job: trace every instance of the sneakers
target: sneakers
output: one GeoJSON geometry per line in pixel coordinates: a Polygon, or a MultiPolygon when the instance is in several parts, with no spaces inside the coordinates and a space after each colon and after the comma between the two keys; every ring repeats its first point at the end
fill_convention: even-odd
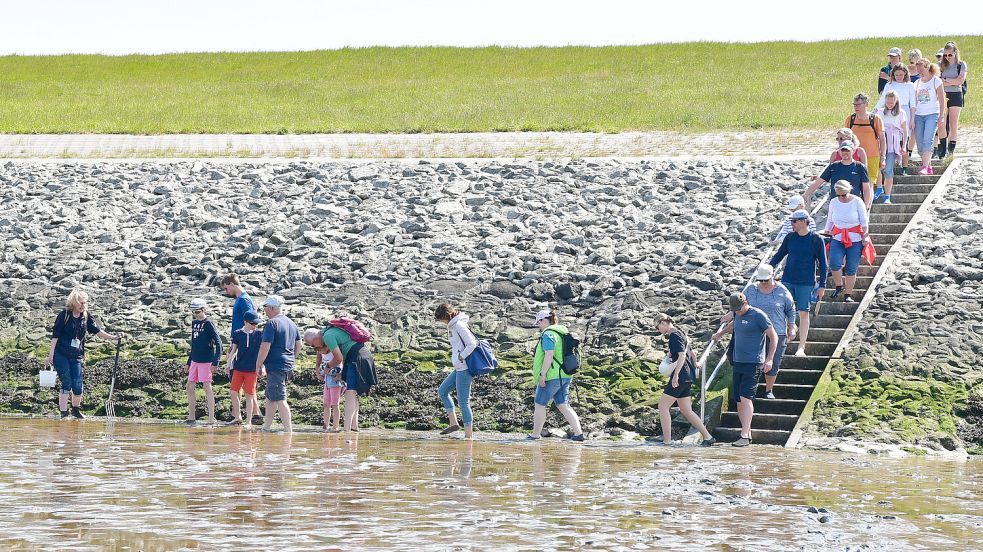
{"type": "Polygon", "coordinates": [[[659,439],[651,443],[655,446],[673,446],[673,442],[666,442],[662,439],[659,439]]]}
{"type": "Polygon", "coordinates": [[[931,174],[929,171],[930,171],[931,167],[929,166],[923,166],[918,172],[919,175],[923,175],[923,176],[931,174]]]}
{"type": "Polygon", "coordinates": [[[773,392],[774,391],[767,391],[765,394],[765,398],[768,399],[776,399],[776,397],[773,392]]]}
{"type": "Polygon", "coordinates": [[[830,299],[835,299],[840,296],[843,292],[843,287],[841,286],[836,286],[834,290],[830,296],[830,299]]]}
{"type": "Polygon", "coordinates": [[[932,166],[928,166],[927,169],[927,175],[934,175],[934,169],[932,166]]]}
{"type": "Polygon", "coordinates": [[[844,302],[849,303],[854,303],[855,301],[852,295],[848,295],[844,298],[844,302]]]}
{"type": "Polygon", "coordinates": [[[745,447],[751,444],[752,440],[747,437],[740,437],[739,439],[732,443],[732,446],[737,447],[745,447]]]}
{"type": "Polygon", "coordinates": [[[799,349],[795,352],[794,356],[799,357],[806,357],[807,355],[804,349],[799,349]]]}
{"type": "Polygon", "coordinates": [[[873,198],[874,201],[878,200],[882,195],[883,195],[884,191],[883,187],[878,186],[875,191],[873,198]]]}
{"type": "Polygon", "coordinates": [[[448,435],[453,433],[461,429],[462,428],[458,425],[451,425],[453,426],[449,426],[440,432],[440,435],[448,435]]]}
{"type": "Polygon", "coordinates": [[[77,419],[81,420],[85,418],[84,414],[81,411],[79,407],[72,407],[71,411],[72,415],[73,416],[77,419]]]}
{"type": "Polygon", "coordinates": [[[69,419],[70,415],[68,410],[65,410],[60,412],[60,419],[63,420],[69,419]]]}
{"type": "Polygon", "coordinates": [[[709,439],[704,439],[700,444],[701,447],[709,447],[713,446],[716,442],[716,439],[711,436],[709,439]]]}
{"type": "Polygon", "coordinates": [[[583,433],[577,435],[575,435],[571,437],[570,438],[571,441],[577,442],[581,442],[585,441],[585,437],[583,433]]]}
{"type": "Polygon", "coordinates": [[[542,437],[537,435],[529,434],[528,435],[527,433],[526,440],[538,440],[542,439],[542,437]]]}
{"type": "Polygon", "coordinates": [[[908,168],[906,166],[902,166],[900,169],[899,174],[902,176],[906,176],[908,168]]]}
{"type": "Polygon", "coordinates": [[[890,195],[884,195],[883,198],[884,196],[883,204],[888,205],[892,204],[890,195]]]}

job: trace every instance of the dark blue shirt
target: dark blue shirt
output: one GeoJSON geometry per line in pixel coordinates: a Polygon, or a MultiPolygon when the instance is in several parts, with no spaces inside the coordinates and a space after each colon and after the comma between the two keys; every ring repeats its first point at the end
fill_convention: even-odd
{"type": "Polygon", "coordinates": [[[679,373],[679,383],[694,381],[695,367],[692,356],[688,353],[688,341],[681,330],[676,329],[669,334],[668,341],[669,351],[667,356],[674,367],[678,361],[680,353],[684,355],[686,359],[679,373]]]}
{"type": "Polygon", "coordinates": [[[829,199],[835,198],[835,184],[842,179],[851,183],[853,195],[863,198],[863,182],[869,182],[870,180],[866,167],[862,164],[855,161],[850,164],[846,165],[838,161],[827,166],[827,167],[819,177],[830,184],[829,199]]]}
{"type": "Polygon", "coordinates": [[[218,365],[222,355],[222,345],[216,328],[214,324],[210,319],[198,320],[192,320],[191,351],[188,360],[188,365],[192,362],[207,363],[218,365]]]}
{"type": "Polygon", "coordinates": [[[734,363],[764,364],[766,356],[766,332],[772,325],[766,314],[762,311],[754,307],[750,307],[744,315],[734,315],[734,333],[735,345],[733,355],[734,363]]]}
{"type": "Polygon", "coordinates": [[[232,342],[236,347],[236,356],[233,365],[233,369],[242,372],[255,372],[258,353],[261,345],[262,335],[260,331],[247,332],[243,329],[239,329],[232,334],[232,342]]]}
{"type": "Polygon", "coordinates": [[[293,322],[282,314],[267,320],[262,333],[262,342],[271,344],[270,349],[264,362],[265,368],[269,371],[291,371],[295,361],[294,353],[296,344],[300,339],[299,330],[293,322]]]}
{"type": "Polygon", "coordinates": [[[63,310],[57,316],[52,329],[52,338],[56,338],[55,352],[68,359],[80,359],[84,357],[84,347],[86,336],[90,334],[98,334],[101,330],[96,324],[92,316],[87,313],[77,317],[67,310],[63,310]],[[77,347],[72,347],[72,342],[77,339],[77,347]]]}
{"type": "Polygon", "coordinates": [[[242,328],[244,323],[244,315],[248,312],[252,311],[255,312],[255,308],[251,299],[247,293],[244,292],[235,299],[232,312],[231,331],[233,336],[236,332],[236,331],[242,328]]]}
{"type": "Polygon", "coordinates": [[[786,256],[788,257],[781,281],[790,284],[816,286],[817,268],[818,270],[820,287],[825,287],[827,279],[828,270],[825,243],[817,233],[810,232],[805,237],[793,232],[786,236],[778,250],[770,261],[771,266],[777,267],[786,256]]]}

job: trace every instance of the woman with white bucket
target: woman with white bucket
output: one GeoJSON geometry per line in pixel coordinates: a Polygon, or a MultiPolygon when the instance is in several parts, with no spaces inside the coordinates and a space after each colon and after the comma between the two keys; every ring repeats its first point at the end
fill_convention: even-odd
{"type": "MultiPolygon", "coordinates": [[[[684,333],[673,325],[673,320],[668,315],[661,313],[655,317],[656,330],[668,337],[667,366],[663,375],[669,379],[658,405],[663,437],[661,444],[670,445],[672,441],[670,408],[675,403],[686,418],[700,433],[703,438],[701,446],[711,447],[715,442],[700,418],[692,409],[691,389],[698,370],[695,356],[684,333]]],[[[663,372],[662,366],[659,372],[663,372]]]]}
{"type": "MultiPolygon", "coordinates": [[[[80,409],[83,390],[83,368],[85,352],[85,342],[87,335],[92,334],[108,340],[119,341],[122,336],[109,334],[102,330],[88,311],[89,296],[85,291],[73,290],[68,296],[66,308],[57,315],[52,330],[52,336],[47,365],[53,366],[61,383],[61,391],[59,395],[59,409],[62,420],[69,418],[69,398],[71,394],[71,415],[78,419],[85,418],[80,409]]],[[[51,378],[42,373],[42,384],[51,378]]]]}

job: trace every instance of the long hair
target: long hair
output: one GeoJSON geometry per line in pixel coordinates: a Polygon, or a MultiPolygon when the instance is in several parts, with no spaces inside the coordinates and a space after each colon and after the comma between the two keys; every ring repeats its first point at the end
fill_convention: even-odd
{"type": "Polygon", "coordinates": [[[904,80],[899,82],[910,82],[910,73],[906,65],[900,63],[892,67],[889,82],[898,82],[895,77],[895,73],[899,71],[903,71],[904,75],[904,80]]]}
{"type": "Polygon", "coordinates": [[[897,116],[901,110],[900,105],[900,99],[897,93],[893,90],[889,90],[885,95],[885,99],[890,98],[895,98],[894,108],[889,108],[886,100],[883,109],[885,114],[889,114],[893,116],[897,116]]]}
{"type": "Polygon", "coordinates": [[[87,309],[83,307],[87,304],[89,296],[86,292],[76,289],[69,293],[66,303],[66,310],[73,311],[78,307],[82,307],[82,313],[86,312],[87,309]]]}
{"type": "Polygon", "coordinates": [[[943,72],[951,66],[944,54],[950,51],[954,54],[952,65],[958,67],[960,62],[960,58],[958,46],[953,40],[945,44],[943,55],[940,68],[943,72]]]}
{"type": "Polygon", "coordinates": [[[927,67],[931,77],[935,77],[938,76],[940,71],[939,66],[927,58],[922,58],[917,64],[927,67]]]}

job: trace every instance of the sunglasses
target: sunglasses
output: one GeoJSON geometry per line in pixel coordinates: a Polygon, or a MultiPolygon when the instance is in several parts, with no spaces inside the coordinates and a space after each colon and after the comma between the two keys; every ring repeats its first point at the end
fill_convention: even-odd
{"type": "Polygon", "coordinates": [[[954,57],[954,54],[950,54],[952,53],[948,54],[944,54],[944,57],[954,57]]]}
{"type": "Polygon", "coordinates": [[[836,196],[840,198],[844,198],[847,197],[848,194],[836,194],[836,196]]]}

